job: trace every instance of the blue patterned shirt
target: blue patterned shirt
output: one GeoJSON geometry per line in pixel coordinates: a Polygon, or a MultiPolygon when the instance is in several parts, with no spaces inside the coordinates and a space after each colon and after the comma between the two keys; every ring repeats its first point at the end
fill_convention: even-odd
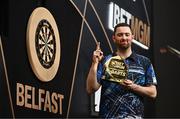
{"type": "MultiPolygon", "coordinates": [[[[104,75],[104,63],[110,58],[116,55],[114,54],[107,55],[104,59],[98,66],[97,77],[98,82],[102,85],[101,93],[100,108],[100,117],[107,118],[124,118],[129,116],[136,117],[134,116],[143,117],[144,108],[143,101],[143,97],[140,95],[129,90],[123,88],[120,84],[112,82],[102,79],[104,75]]],[[[131,80],[135,83],[142,86],[152,85],[156,85],[157,83],[154,70],[152,65],[149,59],[148,58],[138,54],[134,53],[132,53],[129,57],[125,59],[125,62],[128,68],[128,74],[127,78],[131,80]]]]}

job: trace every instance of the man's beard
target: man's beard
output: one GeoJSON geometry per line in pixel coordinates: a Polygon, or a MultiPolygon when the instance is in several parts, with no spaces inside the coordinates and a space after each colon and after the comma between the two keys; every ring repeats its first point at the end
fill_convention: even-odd
{"type": "Polygon", "coordinates": [[[124,45],[116,44],[117,48],[120,50],[127,50],[130,46],[130,44],[124,45]]]}

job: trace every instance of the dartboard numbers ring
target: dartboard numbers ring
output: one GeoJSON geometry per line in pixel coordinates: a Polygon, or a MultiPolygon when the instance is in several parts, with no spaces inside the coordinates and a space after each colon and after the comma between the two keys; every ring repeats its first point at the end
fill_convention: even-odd
{"type": "Polygon", "coordinates": [[[40,81],[47,82],[52,80],[55,76],[58,70],[60,61],[60,52],[61,54],[60,47],[60,41],[59,32],[54,18],[52,15],[46,8],[42,7],[37,7],[32,13],[29,19],[27,29],[26,40],[28,55],[29,60],[33,71],[40,81]]]}

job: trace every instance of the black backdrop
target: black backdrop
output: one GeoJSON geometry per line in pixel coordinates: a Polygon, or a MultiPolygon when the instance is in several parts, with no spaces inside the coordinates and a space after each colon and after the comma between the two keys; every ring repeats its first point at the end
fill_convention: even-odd
{"type": "Polygon", "coordinates": [[[156,112],[157,117],[165,118],[179,118],[180,116],[180,109],[179,111],[180,103],[180,94],[179,92],[180,88],[179,83],[180,85],[180,55],[175,54],[169,50],[168,50],[167,46],[169,46],[179,51],[180,51],[180,43],[179,36],[180,20],[179,13],[180,9],[179,5],[179,1],[175,0],[176,1],[166,0],[154,0],[153,6],[153,10],[154,18],[153,16],[154,26],[153,32],[154,34],[154,45],[153,43],[154,49],[154,61],[157,74],[158,82],[158,95],[156,103],[156,112]]]}
{"type": "MultiPolygon", "coordinates": [[[[86,6],[85,0],[74,0],[70,1],[64,0],[42,0],[38,1],[30,0],[1,0],[3,3],[1,9],[1,34],[7,71],[12,98],[15,117],[90,117],[91,103],[90,96],[87,95],[85,88],[85,83],[88,70],[91,63],[91,54],[95,47],[95,40],[100,41],[102,50],[107,54],[111,52],[111,50],[107,41],[105,35],[96,15],[89,1],[86,6]],[[57,75],[51,82],[45,83],[40,82],[33,73],[28,60],[26,46],[26,30],[29,17],[32,11],[39,6],[46,7],[53,15],[56,21],[59,30],[61,42],[61,60],[57,75]],[[63,113],[62,115],[25,108],[16,105],[16,83],[21,83],[51,91],[60,93],[64,95],[63,106],[63,113]],[[89,24],[84,23],[81,16],[87,6],[85,18],[89,24]],[[91,29],[93,32],[93,36],[90,31],[91,29]],[[75,6],[80,10],[78,12],[75,6]],[[80,33],[82,28],[82,34],[80,33]]],[[[155,65],[155,70],[157,70],[158,84],[158,97],[156,101],[156,107],[151,100],[146,100],[146,106],[145,115],[148,117],[166,117],[179,116],[178,110],[179,104],[179,96],[175,97],[178,95],[171,92],[178,91],[178,82],[179,76],[178,77],[179,70],[173,67],[179,67],[179,61],[176,56],[172,55],[159,54],[159,48],[168,44],[178,49],[178,41],[176,40],[178,36],[170,37],[169,33],[177,33],[178,29],[172,30],[178,23],[178,19],[173,16],[178,15],[173,10],[178,11],[178,8],[176,2],[165,1],[153,1],[153,9],[152,6],[152,0],[147,0],[146,5],[151,24],[152,35],[151,40],[152,42],[149,50],[144,50],[136,45],[133,46],[136,51],[145,55],[152,59],[152,61],[155,65]],[[170,73],[175,75],[168,75],[169,70],[164,69],[164,65],[166,65],[172,69],[170,73]],[[168,87],[170,77],[174,83],[168,87]],[[174,18],[176,22],[172,22],[172,26],[168,23],[174,18]],[[163,28],[167,25],[168,29],[163,28]],[[160,7],[163,2],[164,6],[160,7]],[[174,40],[166,40],[171,38],[174,40]],[[167,105],[167,109],[163,107],[167,105]],[[152,9],[154,10],[152,14],[152,9]]],[[[107,7],[110,2],[114,2],[134,15],[137,16],[147,23],[144,9],[142,6],[142,1],[135,0],[137,4],[133,7],[132,1],[120,0],[122,1],[110,0],[91,0],[104,26],[110,40],[112,32],[107,28],[107,7]]],[[[12,117],[12,114],[10,106],[5,73],[2,60],[3,55],[0,60],[1,62],[1,77],[0,92],[1,100],[0,117],[12,117]]],[[[114,50],[113,43],[112,46],[114,50]]]]}
{"type": "MultiPolygon", "coordinates": [[[[13,0],[7,2],[5,9],[6,9],[5,13],[7,13],[9,17],[2,19],[5,21],[6,25],[3,30],[6,30],[2,32],[7,33],[6,38],[2,39],[7,70],[8,72],[9,83],[11,90],[12,97],[15,117],[66,117],[67,110],[70,92],[73,73],[76,55],[79,33],[80,32],[81,18],[74,9],[68,1],[64,0],[58,1],[60,0],[50,1],[34,1],[30,0],[24,1],[25,0],[11,1],[13,0]],[[26,47],[26,33],[27,23],[31,13],[35,8],[40,6],[45,7],[51,12],[55,19],[59,30],[61,42],[61,63],[58,72],[55,77],[51,82],[45,83],[40,82],[37,78],[33,73],[29,63],[26,47]],[[20,83],[32,86],[38,89],[41,88],[47,90],[51,92],[56,92],[64,95],[63,106],[63,113],[62,115],[44,112],[45,111],[39,111],[22,107],[16,105],[16,83],[20,83]]],[[[2,102],[7,99],[3,98],[2,102]]],[[[2,89],[6,91],[6,88],[2,89]]]]}

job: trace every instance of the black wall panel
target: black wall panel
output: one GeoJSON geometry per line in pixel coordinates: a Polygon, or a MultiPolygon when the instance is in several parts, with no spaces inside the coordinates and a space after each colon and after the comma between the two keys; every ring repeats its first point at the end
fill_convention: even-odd
{"type": "MultiPolygon", "coordinates": [[[[91,117],[92,115],[93,106],[92,97],[86,93],[86,79],[89,68],[91,64],[91,56],[97,41],[101,41],[101,48],[104,52],[105,55],[113,52],[115,48],[111,39],[112,31],[108,28],[109,4],[112,2],[135,16],[146,24],[150,25],[153,29],[152,16],[152,1],[146,1],[144,6],[143,2],[139,0],[134,0],[130,1],[124,0],[119,1],[115,0],[91,0],[87,1],[83,0],[41,0],[37,1],[31,0],[10,0],[6,1],[4,0],[5,4],[2,8],[1,17],[1,33],[3,50],[4,55],[2,55],[2,49],[0,58],[1,64],[1,72],[0,96],[8,95],[0,100],[0,117],[13,117],[11,110],[12,106],[8,103],[7,110],[2,110],[2,108],[6,107],[3,103],[10,102],[8,92],[6,79],[7,81],[8,79],[13,103],[14,115],[16,118],[23,117],[64,117],[62,118],[71,117],[91,117]],[[28,21],[33,10],[38,7],[44,7],[49,10],[55,19],[59,32],[60,37],[61,53],[60,63],[58,71],[54,79],[49,82],[43,82],[38,79],[32,70],[28,57],[26,42],[26,34],[28,21]],[[38,101],[38,89],[43,89],[51,93],[55,92],[64,95],[64,99],[62,101],[62,114],[53,113],[48,110],[44,111],[42,108],[41,110],[31,109],[23,106],[19,106],[16,104],[17,98],[17,83],[30,86],[36,89],[35,98],[36,104],[38,101]],[[2,67],[5,62],[2,61],[4,56],[6,62],[6,70],[2,67]],[[8,77],[5,77],[5,72],[7,70],[8,77]],[[148,18],[145,10],[145,6],[148,13],[148,18]]],[[[149,50],[145,50],[133,43],[134,50],[147,56],[153,60],[153,53],[152,44],[150,45],[149,50]]],[[[147,117],[151,117],[155,116],[155,111],[154,103],[148,100],[146,112],[147,117]]],[[[153,42],[152,35],[150,41],[153,42]]]]}

